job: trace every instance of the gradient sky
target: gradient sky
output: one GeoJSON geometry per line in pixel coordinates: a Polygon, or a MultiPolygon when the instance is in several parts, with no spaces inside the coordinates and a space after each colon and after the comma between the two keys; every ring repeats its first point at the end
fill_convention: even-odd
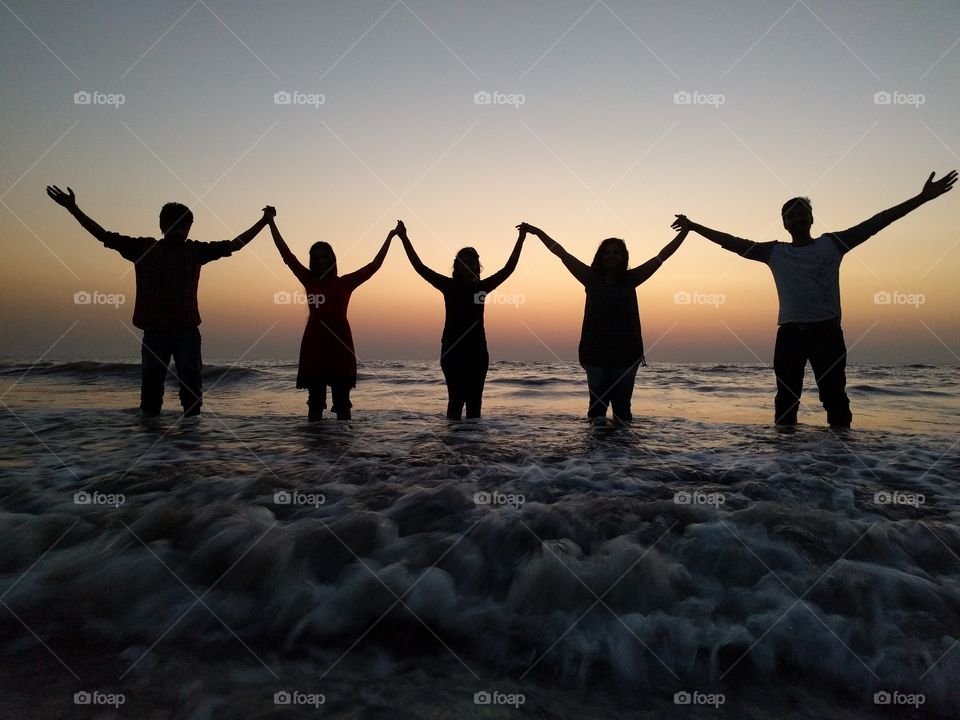
{"type": "MultiPolygon", "coordinates": [[[[506,262],[521,219],[538,225],[587,263],[604,236],[625,237],[633,265],[648,259],[673,237],[669,224],[679,211],[706,225],[756,240],[785,239],[778,208],[789,196],[810,195],[814,205],[814,234],[846,228],[919,192],[928,173],[960,167],[960,2],[761,1],[628,3],[621,0],[481,3],[413,0],[366,2],[83,2],[4,0],[0,4],[3,127],[0,148],[0,344],[6,357],[136,358],[140,342],[131,322],[134,288],[133,266],[95,241],[43,193],[47,183],[75,189],[80,207],[104,227],[131,235],[156,235],[159,206],[174,199],[193,208],[195,240],[228,240],[254,222],[267,202],[278,207],[278,223],[293,251],[304,260],[310,243],[323,239],[334,245],[342,273],[369,262],[397,218],[403,218],[424,262],[447,273],[457,248],[475,245],[488,274],[506,262]],[[125,295],[119,307],[74,304],[77,291],[125,295]],[[323,105],[277,105],[273,95],[282,91],[324,95],[323,105]],[[123,94],[122,106],[74,103],[77,92],[123,94]],[[523,95],[523,104],[476,104],[476,92],[523,95]],[[676,103],[682,92],[723,103],[676,103]],[[881,92],[899,93],[889,105],[874,102],[881,92]]],[[[844,324],[852,362],[957,362],[960,358],[960,191],[955,190],[890,227],[846,258],[841,271],[844,324]],[[893,293],[894,303],[877,304],[876,293],[893,293]]],[[[770,361],[778,305],[770,271],[692,234],[673,258],[638,292],[650,361],[770,361]],[[702,302],[677,303],[678,292],[702,302]]],[[[293,358],[307,317],[305,306],[275,304],[274,294],[299,288],[265,232],[240,253],[205,267],[199,288],[205,358],[293,358]]],[[[499,299],[523,302],[488,304],[485,323],[493,359],[575,359],[583,306],[583,290],[534,237],[499,299]]],[[[396,242],[381,272],[354,294],[350,317],[360,358],[436,358],[444,314],[440,295],[416,276],[396,242]]]]}

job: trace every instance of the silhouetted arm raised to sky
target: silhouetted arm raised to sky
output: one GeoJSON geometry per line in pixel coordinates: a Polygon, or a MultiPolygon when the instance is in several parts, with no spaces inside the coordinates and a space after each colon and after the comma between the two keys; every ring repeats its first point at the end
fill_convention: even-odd
{"type": "Polygon", "coordinates": [[[424,279],[433,286],[442,291],[450,279],[427,267],[420,259],[413,247],[411,242],[408,237],[406,229],[402,221],[398,221],[396,232],[402,243],[408,258],[414,270],[424,279]]]}
{"type": "Polygon", "coordinates": [[[241,249],[253,239],[263,229],[269,224],[276,214],[276,210],[271,206],[266,206],[263,210],[263,216],[252,226],[229,242],[231,251],[237,251],[241,249]]]}
{"type": "Polygon", "coordinates": [[[680,246],[686,237],[689,231],[687,228],[679,231],[676,237],[669,243],[655,256],[646,262],[628,271],[627,276],[629,281],[636,287],[651,277],[662,265],[669,257],[673,255],[680,246]]]}
{"type": "Polygon", "coordinates": [[[774,243],[759,243],[734,236],[727,233],[712,229],[689,220],[686,215],[677,215],[672,227],[679,231],[692,231],[697,233],[726,249],[748,259],[766,263],[769,259],[774,243]]]}
{"type": "Polygon", "coordinates": [[[286,244],[275,222],[274,216],[270,216],[267,221],[275,244],[284,262],[291,270],[301,283],[305,284],[313,279],[311,272],[299,261],[286,244]]]}
{"type": "Polygon", "coordinates": [[[931,173],[920,192],[915,196],[899,204],[881,212],[864,222],[847,230],[830,234],[843,252],[847,252],[865,241],[870,237],[890,224],[903,217],[927,202],[940,196],[951,190],[957,179],[957,170],[948,172],[944,177],[934,181],[935,173],[931,173]]]}
{"type": "Polygon", "coordinates": [[[557,242],[550,237],[542,230],[524,222],[516,227],[521,230],[534,235],[538,237],[551,252],[561,259],[565,266],[578,281],[585,285],[588,281],[591,271],[590,267],[569,253],[557,242]]]}
{"type": "Polygon", "coordinates": [[[357,270],[344,276],[344,279],[356,287],[369,279],[379,270],[383,263],[389,248],[392,239],[397,233],[398,230],[394,229],[389,232],[377,254],[371,262],[357,270]]]}
{"type": "Polygon", "coordinates": [[[76,197],[73,190],[68,187],[66,193],[56,186],[47,186],[46,191],[48,195],[52,200],[66,209],[79,223],[86,230],[98,240],[103,242],[107,234],[106,230],[80,210],[76,202],[76,197]]]}
{"type": "Polygon", "coordinates": [[[495,289],[501,284],[513,273],[517,266],[526,234],[526,230],[521,227],[513,250],[504,267],[481,282],[484,290],[489,292],[495,289]]]}

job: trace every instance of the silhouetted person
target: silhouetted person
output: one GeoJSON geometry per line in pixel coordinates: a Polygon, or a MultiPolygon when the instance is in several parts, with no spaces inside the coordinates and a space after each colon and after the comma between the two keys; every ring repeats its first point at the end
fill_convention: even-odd
{"type": "Polygon", "coordinates": [[[296,387],[308,390],[308,421],[320,420],[326,405],[327,385],[331,389],[333,411],[339,420],[351,420],[350,390],[356,386],[357,365],[351,329],[347,317],[348,304],[354,290],[373,276],[382,265],[396,230],[390,231],[376,256],[369,264],[352,273],[339,277],[336,257],[332,247],[327,242],[315,242],[309,250],[309,268],[302,265],[289,249],[272,218],[269,223],[273,238],[283,260],[303,285],[309,310],[308,319],[301,343],[296,387]]]}
{"type": "Polygon", "coordinates": [[[586,372],[590,399],[587,417],[593,420],[605,418],[608,406],[612,405],[614,420],[624,423],[632,421],[631,401],[638,365],[645,364],[636,288],[652,276],[679,247],[688,233],[683,230],[653,258],[634,268],[628,269],[628,251],[622,238],[607,238],[601,242],[590,266],[574,257],[543,231],[523,222],[518,228],[537,236],[585,288],[586,297],[578,359],[586,372]]]}
{"type": "Polygon", "coordinates": [[[142,372],[140,409],[145,416],[159,415],[162,405],[165,380],[171,356],[175,361],[180,390],[179,395],[185,417],[199,414],[202,403],[200,314],[198,309],[197,294],[201,268],[204,264],[228,256],[244,247],[267,225],[268,208],[264,208],[264,216],[249,229],[232,240],[215,242],[199,242],[187,239],[194,219],[192,212],[180,203],[168,203],[160,210],[159,223],[163,237],[160,241],[150,237],[131,237],[107,231],[77,208],[75,193],[68,187],[66,194],[56,186],[48,186],[46,190],[49,197],[69,211],[83,227],[105,246],[135,264],[136,292],[133,324],[143,331],[141,352],[142,372]]]}
{"type": "Polygon", "coordinates": [[[805,368],[808,359],[812,367],[829,424],[833,428],[849,428],[852,418],[847,394],[845,370],[847,354],[842,330],[839,284],[839,266],[845,254],[896,220],[951,189],[957,178],[957,171],[952,171],[936,182],[932,172],[919,194],[847,230],[827,233],[813,239],[810,233],[813,221],[812,205],[808,197],[799,197],[788,200],[781,208],[783,226],[792,237],[790,244],[777,241],[758,243],[736,237],[692,222],[685,215],[678,215],[673,227],[684,230],[692,230],[725,248],[746,258],[767,264],[772,271],[779,298],[778,329],[774,354],[774,369],[777,387],[775,399],[775,425],[796,425],[805,368]]]}
{"type": "Polygon", "coordinates": [[[451,277],[447,277],[425,266],[416,253],[401,220],[397,226],[398,236],[415,271],[443,294],[445,307],[445,321],[441,341],[441,365],[448,391],[447,419],[460,420],[465,405],[467,419],[481,417],[482,393],[489,362],[483,317],[486,296],[504,282],[516,268],[526,233],[521,230],[511,255],[502,269],[485,279],[480,278],[481,267],[477,251],[471,247],[463,248],[456,254],[451,277]]]}

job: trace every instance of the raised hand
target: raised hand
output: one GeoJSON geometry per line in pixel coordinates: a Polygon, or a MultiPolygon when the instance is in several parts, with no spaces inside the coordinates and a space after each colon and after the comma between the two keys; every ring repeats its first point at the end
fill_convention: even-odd
{"type": "Polygon", "coordinates": [[[69,210],[76,209],[77,206],[75,193],[71,188],[67,188],[68,193],[64,193],[58,186],[47,186],[46,191],[50,198],[63,207],[69,210]]]}
{"type": "Polygon", "coordinates": [[[692,222],[683,214],[675,215],[677,219],[672,223],[671,227],[678,231],[689,232],[691,229],[692,222]]]}
{"type": "Polygon", "coordinates": [[[957,170],[948,172],[943,178],[934,181],[935,172],[931,172],[920,194],[925,201],[933,199],[949,191],[953,186],[957,179],[957,170]]]}
{"type": "Polygon", "coordinates": [[[275,207],[267,205],[263,209],[263,218],[269,221],[273,220],[276,216],[276,211],[275,207]]]}
{"type": "Polygon", "coordinates": [[[402,220],[398,220],[394,232],[398,237],[402,238],[406,238],[406,229],[404,224],[402,220]]]}
{"type": "Polygon", "coordinates": [[[515,226],[521,233],[526,234],[532,234],[537,236],[541,235],[542,231],[538,228],[525,222],[522,222],[516,226],[515,226]]]}

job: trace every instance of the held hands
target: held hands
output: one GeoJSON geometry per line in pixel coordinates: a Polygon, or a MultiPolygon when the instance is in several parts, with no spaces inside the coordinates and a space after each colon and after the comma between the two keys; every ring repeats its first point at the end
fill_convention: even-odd
{"type": "Polygon", "coordinates": [[[521,222],[519,225],[515,226],[520,232],[521,236],[528,234],[535,235],[539,237],[542,235],[542,231],[540,229],[525,222],[521,222]]]}
{"type": "Polygon", "coordinates": [[[957,179],[957,171],[955,170],[947,173],[944,177],[934,181],[935,172],[931,172],[921,191],[920,196],[924,201],[929,201],[949,191],[953,186],[957,179]]]}
{"type": "Polygon", "coordinates": [[[402,220],[398,220],[396,226],[389,236],[395,235],[403,240],[407,239],[406,229],[404,224],[402,220]]]}
{"type": "Polygon", "coordinates": [[[263,209],[263,219],[269,223],[272,223],[277,214],[275,207],[267,205],[263,209]]]}
{"type": "Polygon", "coordinates": [[[73,190],[68,187],[67,189],[68,193],[64,193],[58,186],[47,186],[46,191],[48,195],[55,202],[70,211],[77,209],[76,197],[73,190]]]}
{"type": "Polygon", "coordinates": [[[679,232],[688,233],[692,228],[693,223],[683,214],[675,215],[677,219],[672,223],[671,227],[679,232]]]}

